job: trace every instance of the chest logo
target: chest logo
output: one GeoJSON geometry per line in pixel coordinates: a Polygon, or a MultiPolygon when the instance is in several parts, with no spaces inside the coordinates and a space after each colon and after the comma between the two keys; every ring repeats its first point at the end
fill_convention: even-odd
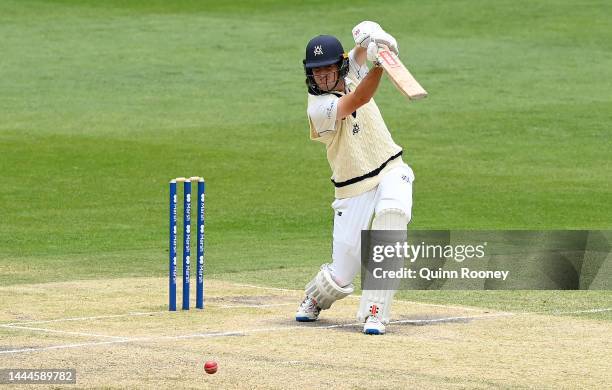
{"type": "Polygon", "coordinates": [[[318,46],[315,46],[314,50],[314,54],[315,56],[322,55],[323,55],[323,53],[322,46],[320,45],[316,45],[318,46]]]}
{"type": "Polygon", "coordinates": [[[353,127],[352,131],[353,135],[356,135],[360,130],[359,124],[355,123],[354,125],[353,123],[353,127]]]}

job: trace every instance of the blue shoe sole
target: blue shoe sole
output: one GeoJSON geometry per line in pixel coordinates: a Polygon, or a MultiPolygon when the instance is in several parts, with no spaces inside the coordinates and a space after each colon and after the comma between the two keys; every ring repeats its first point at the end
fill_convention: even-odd
{"type": "Polygon", "coordinates": [[[374,329],[368,329],[364,331],[365,334],[369,334],[376,335],[383,334],[378,331],[380,330],[374,329]]]}
{"type": "Polygon", "coordinates": [[[301,322],[312,322],[318,320],[316,319],[312,319],[308,317],[296,317],[296,321],[301,322]]]}

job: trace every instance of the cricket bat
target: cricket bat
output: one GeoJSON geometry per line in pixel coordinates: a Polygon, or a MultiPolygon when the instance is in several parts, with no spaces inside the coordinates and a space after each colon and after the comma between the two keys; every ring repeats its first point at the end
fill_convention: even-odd
{"type": "Polygon", "coordinates": [[[411,100],[418,100],[427,97],[428,93],[418,82],[412,75],[400,60],[396,54],[384,46],[378,53],[378,60],[394,85],[399,91],[411,100]]]}

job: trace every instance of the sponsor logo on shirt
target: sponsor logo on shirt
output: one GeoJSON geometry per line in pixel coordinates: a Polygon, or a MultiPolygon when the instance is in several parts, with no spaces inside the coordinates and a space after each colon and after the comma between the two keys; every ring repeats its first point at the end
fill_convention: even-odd
{"type": "Polygon", "coordinates": [[[335,101],[332,101],[329,106],[329,107],[326,108],[326,115],[328,119],[332,119],[332,113],[335,105],[335,101]]]}

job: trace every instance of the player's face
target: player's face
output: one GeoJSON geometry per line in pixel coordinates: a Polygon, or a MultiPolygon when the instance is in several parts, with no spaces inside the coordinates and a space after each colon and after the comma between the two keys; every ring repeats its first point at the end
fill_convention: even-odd
{"type": "Polygon", "coordinates": [[[330,91],[335,87],[338,76],[338,68],[337,64],[333,64],[323,67],[314,68],[312,69],[314,79],[320,89],[324,91],[330,91]]]}

